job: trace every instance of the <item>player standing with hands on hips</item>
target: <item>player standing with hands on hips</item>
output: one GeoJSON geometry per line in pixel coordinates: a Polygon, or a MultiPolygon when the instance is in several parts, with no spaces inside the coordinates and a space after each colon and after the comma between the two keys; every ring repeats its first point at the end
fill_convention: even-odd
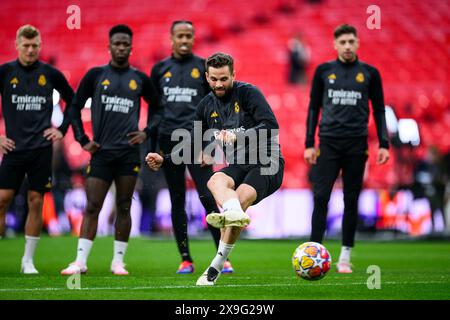
{"type": "Polygon", "coordinates": [[[6,128],[6,136],[0,136],[0,152],[5,154],[0,167],[0,237],[5,231],[5,215],[8,208],[26,175],[29,183],[28,198],[28,214],[25,227],[25,250],[22,260],[21,272],[25,274],[39,274],[33,263],[34,254],[39,241],[43,222],[42,211],[44,193],[50,191],[52,184],[52,143],[63,138],[70,124],[68,113],[73,96],[73,91],[62,73],[51,66],[39,60],[39,55],[41,48],[41,36],[38,29],[30,25],[24,25],[18,29],[16,39],[16,48],[18,52],[18,59],[0,66],[0,91],[2,98],[2,107],[6,128]],[[59,128],[53,128],[51,124],[51,118],[53,110],[53,101],[52,97],[54,88],[58,91],[66,103],[63,121],[59,128]]]}
{"type": "Polygon", "coordinates": [[[130,66],[129,60],[132,50],[132,31],[127,25],[116,25],[109,31],[109,51],[112,59],[108,65],[91,68],[81,81],[74,99],[71,118],[75,137],[82,147],[92,155],[90,163],[88,167],[86,185],[87,207],[83,217],[77,249],[76,260],[61,272],[62,275],[78,274],[87,272],[87,262],[97,231],[98,217],[107,193],[113,181],[116,187],[116,206],[115,237],[111,267],[111,272],[115,275],[128,275],[124,261],[131,228],[131,220],[130,211],[133,194],[140,168],[140,154],[139,145],[145,141],[152,131],[149,125],[143,130],[139,130],[138,126],[140,111],[140,102],[142,98],[153,107],[157,107],[157,94],[148,76],[136,69],[130,66]],[[85,105],[88,98],[92,98],[91,110],[92,124],[94,136],[92,141],[86,136],[81,118],[81,110],[85,105]]]}
{"type": "Polygon", "coordinates": [[[365,164],[368,157],[368,139],[369,99],[372,103],[372,108],[378,136],[379,146],[377,157],[377,164],[385,164],[389,158],[389,146],[385,115],[384,99],[381,78],[377,69],[359,60],[357,54],[359,43],[356,29],[352,26],[345,24],[336,28],[334,32],[334,47],[338,55],[336,60],[319,65],[315,72],[311,90],[307,121],[307,129],[304,156],[305,161],[312,166],[312,179],[314,198],[314,208],[312,216],[312,229],[310,241],[322,243],[326,228],[327,210],[332,188],[342,169],[344,201],[345,206],[342,227],[342,247],[337,268],[338,273],[352,273],[350,258],[351,249],[354,245],[354,241],[358,217],[358,199],[362,187],[365,164]],[[315,141],[315,133],[318,122],[320,108],[322,108],[322,116],[319,127],[320,144],[318,149],[314,149],[315,141]]]}

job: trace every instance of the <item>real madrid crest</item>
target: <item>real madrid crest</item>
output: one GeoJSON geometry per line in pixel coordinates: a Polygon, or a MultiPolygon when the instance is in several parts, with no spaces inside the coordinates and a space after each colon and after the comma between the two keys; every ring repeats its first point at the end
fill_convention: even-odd
{"type": "Polygon", "coordinates": [[[364,74],[361,72],[359,72],[356,77],[356,81],[360,83],[364,82],[364,74]]]}
{"type": "Polygon", "coordinates": [[[108,90],[107,89],[110,84],[110,81],[107,79],[105,79],[102,83],[101,81],[101,85],[105,86],[104,87],[104,90],[108,90]]]}
{"type": "Polygon", "coordinates": [[[45,86],[46,84],[46,78],[45,76],[41,74],[38,79],[38,84],[41,86],[45,86]]]}
{"type": "Polygon", "coordinates": [[[19,83],[18,79],[16,78],[18,77],[14,77],[10,82],[11,85],[12,83],[12,87],[15,89],[19,83]]]}
{"type": "Polygon", "coordinates": [[[329,82],[331,84],[333,84],[334,83],[336,79],[336,75],[333,73],[328,76],[329,82]]]}
{"type": "Polygon", "coordinates": [[[191,76],[195,79],[198,79],[200,76],[200,72],[198,68],[193,68],[191,72],[191,76]]]}
{"type": "Polygon", "coordinates": [[[165,80],[165,82],[169,82],[171,77],[172,77],[172,75],[170,71],[167,71],[163,76],[163,77],[165,80]]]}
{"type": "Polygon", "coordinates": [[[137,84],[135,80],[133,79],[131,79],[129,83],[129,88],[134,91],[135,90],[137,89],[137,84]]]}

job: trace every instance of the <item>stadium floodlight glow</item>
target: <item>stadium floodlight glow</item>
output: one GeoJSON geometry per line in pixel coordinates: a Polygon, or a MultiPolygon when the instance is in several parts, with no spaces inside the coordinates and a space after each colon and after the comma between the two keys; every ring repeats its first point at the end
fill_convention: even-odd
{"type": "Polygon", "coordinates": [[[392,107],[388,105],[385,106],[385,111],[386,123],[388,132],[394,134],[398,132],[398,120],[394,111],[392,107]]]}
{"type": "Polygon", "coordinates": [[[420,137],[419,130],[417,122],[413,119],[400,119],[398,123],[398,126],[399,138],[402,143],[406,144],[410,143],[413,146],[418,146],[420,143],[420,137]]]}
{"type": "Polygon", "coordinates": [[[59,104],[60,100],[60,94],[57,90],[53,89],[52,98],[53,102],[53,106],[55,106],[59,104]]]}

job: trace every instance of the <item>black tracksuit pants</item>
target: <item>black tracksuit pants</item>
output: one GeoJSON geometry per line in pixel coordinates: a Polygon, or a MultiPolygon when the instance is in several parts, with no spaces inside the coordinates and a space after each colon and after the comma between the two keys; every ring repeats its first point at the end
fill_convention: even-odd
{"type": "MultiPolygon", "coordinates": [[[[186,187],[185,171],[187,167],[194,181],[201,202],[206,211],[206,215],[212,212],[219,212],[216,202],[207,187],[207,183],[213,172],[212,166],[201,167],[197,164],[182,164],[176,165],[169,162],[164,164],[163,169],[168,186],[172,205],[171,214],[173,228],[179,252],[183,260],[192,261],[189,250],[187,227],[188,221],[185,209],[186,187]]],[[[161,136],[159,140],[160,149],[165,154],[170,154],[174,146],[180,142],[171,141],[169,137],[161,136]]],[[[208,227],[215,241],[216,247],[218,247],[220,239],[220,230],[211,226],[208,223],[208,227]]]]}
{"type": "Polygon", "coordinates": [[[310,240],[316,242],[322,243],[326,227],[328,204],[333,187],[341,169],[342,171],[344,202],[344,213],[342,225],[342,233],[343,237],[342,242],[343,246],[353,247],[358,219],[358,199],[362,187],[365,165],[368,155],[367,137],[362,137],[343,139],[328,138],[321,137],[320,142],[317,163],[312,169],[311,176],[311,180],[313,185],[314,203],[314,208],[312,218],[312,228],[310,240]]]}

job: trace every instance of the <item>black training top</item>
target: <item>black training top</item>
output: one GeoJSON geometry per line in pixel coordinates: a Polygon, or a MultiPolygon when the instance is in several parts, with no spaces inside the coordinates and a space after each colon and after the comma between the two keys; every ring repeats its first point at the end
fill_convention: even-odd
{"type": "Polygon", "coordinates": [[[205,77],[205,60],[195,55],[190,55],[181,59],[178,59],[172,56],[157,63],[151,70],[151,79],[160,96],[160,108],[157,113],[157,117],[154,121],[160,121],[158,127],[159,135],[163,135],[170,136],[175,129],[181,128],[191,130],[193,121],[195,118],[196,107],[203,97],[210,92],[208,84],[205,77]]]}
{"type": "Polygon", "coordinates": [[[221,98],[216,97],[212,91],[197,105],[196,120],[201,122],[204,135],[206,130],[210,128],[211,141],[215,140],[221,130],[231,131],[237,135],[237,141],[229,149],[227,145],[222,146],[228,162],[240,165],[245,168],[249,169],[255,165],[269,165],[268,159],[263,157],[270,157],[270,161],[276,160],[277,161],[282,157],[278,141],[278,131],[274,132],[270,130],[278,130],[279,126],[270,106],[263,95],[257,87],[245,82],[234,81],[232,89],[225,97],[221,98]]]}
{"type": "Polygon", "coordinates": [[[319,128],[319,137],[347,138],[368,136],[368,120],[370,111],[368,105],[368,99],[372,102],[373,115],[375,120],[380,148],[389,148],[389,146],[385,115],[385,110],[381,78],[377,69],[363,62],[356,60],[350,63],[343,63],[339,59],[319,65],[316,69],[311,90],[307,122],[306,143],[307,148],[314,146],[314,137],[321,106],[323,110],[319,128]]]}
{"type": "MultiPolygon", "coordinates": [[[[157,94],[148,76],[134,68],[130,67],[122,69],[114,67],[110,64],[90,69],[81,81],[76,94],[73,100],[72,117],[72,124],[76,140],[83,146],[89,142],[89,139],[85,133],[81,119],[81,110],[84,106],[87,99],[92,97],[91,110],[92,126],[94,135],[93,140],[100,144],[101,150],[110,150],[123,149],[137,147],[128,143],[129,138],[127,134],[134,131],[139,131],[138,126],[140,110],[140,101],[141,97],[153,107],[157,105],[157,94]]],[[[149,138],[150,129],[148,125],[144,130],[149,138]]]]}
{"type": "Polygon", "coordinates": [[[70,122],[68,111],[74,94],[72,89],[61,72],[48,64],[38,61],[29,66],[24,66],[17,60],[0,65],[0,92],[2,96],[2,108],[6,129],[6,136],[15,142],[15,147],[14,151],[31,150],[51,145],[52,142],[43,137],[43,133],[46,129],[51,128],[51,119],[53,108],[53,89],[57,90],[66,104],[63,123],[58,129],[64,134],[66,133],[70,122]]]}

